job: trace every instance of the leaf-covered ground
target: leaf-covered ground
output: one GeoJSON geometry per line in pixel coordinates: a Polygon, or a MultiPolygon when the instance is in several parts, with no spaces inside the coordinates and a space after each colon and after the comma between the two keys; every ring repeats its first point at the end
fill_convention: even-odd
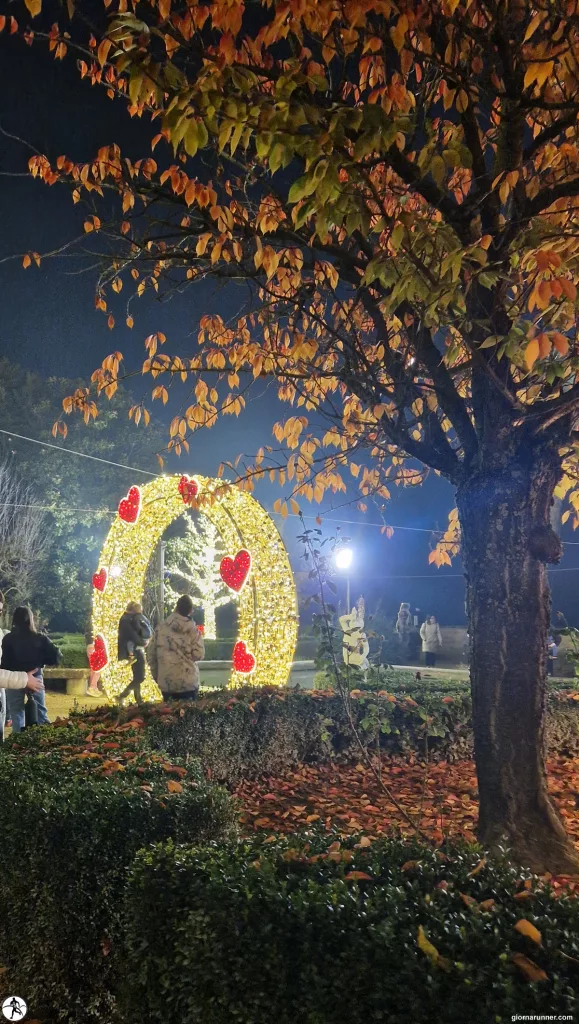
{"type": "MultiPolygon", "coordinates": [[[[258,781],[243,781],[235,791],[243,805],[242,828],[248,834],[262,830],[269,834],[292,833],[309,826],[336,829],[345,835],[362,832],[372,838],[398,827],[404,833],[410,833],[410,825],[380,786],[371,770],[361,764],[352,766],[325,765],[304,767],[285,776],[258,781]]],[[[474,841],[477,816],[477,785],[473,761],[431,763],[427,766],[398,759],[383,758],[381,776],[401,808],[420,824],[421,831],[436,843],[457,835],[474,841]]],[[[549,763],[549,789],[566,823],[567,828],[579,847],[579,762],[560,758],[549,763]]],[[[579,881],[570,883],[579,894],[579,881]]]]}

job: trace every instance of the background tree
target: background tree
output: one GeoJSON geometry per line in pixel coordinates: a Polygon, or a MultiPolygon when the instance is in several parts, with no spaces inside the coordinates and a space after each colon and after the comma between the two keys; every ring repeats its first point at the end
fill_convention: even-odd
{"type": "MultiPolygon", "coordinates": [[[[25,482],[25,489],[33,491],[33,504],[57,510],[42,513],[43,557],[38,559],[27,593],[22,591],[18,600],[30,600],[54,628],[84,630],[92,600],[91,576],[97,567],[98,555],[119,501],[136,475],[125,469],[79,457],[50,447],[55,441],[50,431],[61,407],[62,399],[77,383],[66,378],[43,379],[40,375],[28,372],[5,359],[0,359],[1,428],[14,431],[14,435],[0,434],[0,455],[17,479],[25,482]],[[21,440],[15,434],[25,435],[47,442],[46,447],[21,440]]],[[[65,446],[100,458],[154,472],[159,467],[154,453],[166,444],[165,430],[158,423],[136,432],[126,417],[132,403],[128,395],[123,393],[118,407],[103,409],[103,415],[87,429],[79,423],[69,435],[65,446]]]]}
{"type": "MultiPolygon", "coordinates": [[[[76,47],[81,75],[127,103],[130,115],[151,115],[151,154],[127,161],[116,144],[103,147],[91,163],[76,164],[67,156],[33,157],[30,170],[49,184],[69,180],[76,201],[86,198],[85,229],[104,261],[95,299],[113,327],[115,294],[135,280],[136,292],[194,286],[208,276],[250,282],[244,314],[227,323],[218,315],[201,317],[198,349],[186,359],[161,351],[164,336],[150,333],[143,370],[156,378],[151,398],[166,401],[169,381],[193,380],[196,400],[171,423],[171,443],[177,454],[188,445],[188,434],[222,415],[241,412],[252,379],[276,378],[279,397],[294,407],[274,433],[283,452],[259,451],[252,471],[258,477],[273,469],[294,496],[320,500],[326,490],[346,491],[345,473],[357,480],[362,494],[387,500],[392,482],[414,485],[430,467],[455,485],[468,597],[476,761],[480,796],[479,836],[491,848],[504,839],[530,866],[565,872],[579,863],[547,794],[543,746],[546,644],[550,613],[546,568],[561,552],[548,518],[556,486],[579,508],[576,483],[578,210],[579,182],[579,8],[575,0],[356,0],[275,0],[259,8],[230,0],[205,5],[177,0],[148,0],[129,12],[125,0],[104,3],[110,20],[87,44],[82,17],[92,17],[92,4],[76,0],[76,20],[47,34],[56,58],[76,47]]],[[[94,394],[113,395],[119,377],[120,353],[106,359],[89,389],[72,394],[64,410],[96,414],[94,394]]],[[[37,14],[42,0],[26,0],[29,13],[37,14]]]]}
{"type": "Polygon", "coordinates": [[[13,606],[20,603],[30,601],[35,592],[49,545],[45,527],[46,514],[33,508],[39,503],[37,494],[33,488],[23,483],[9,463],[0,463],[0,587],[9,605],[13,606]]]}
{"type": "Polygon", "coordinates": [[[213,523],[203,516],[194,520],[190,514],[180,518],[184,525],[184,536],[172,537],[166,542],[165,563],[167,578],[165,585],[165,606],[167,614],[173,610],[179,595],[186,593],[195,598],[204,611],[204,636],[208,639],[217,639],[216,609],[236,600],[236,595],[224,583],[220,574],[220,563],[226,552],[219,533],[213,523]]]}

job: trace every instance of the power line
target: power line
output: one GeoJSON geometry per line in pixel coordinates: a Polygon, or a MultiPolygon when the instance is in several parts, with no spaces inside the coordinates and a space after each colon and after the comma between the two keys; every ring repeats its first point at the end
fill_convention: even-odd
{"type": "MultiPolygon", "coordinates": [[[[33,438],[0,428],[0,434],[24,440],[44,447],[71,454],[132,472],[140,473],[155,478],[158,474],[92,455],[48,442],[33,438]]],[[[289,513],[287,517],[314,520],[321,518],[326,522],[365,527],[371,527],[383,529],[386,524],[373,523],[356,520],[341,519],[327,516],[322,512],[318,516],[289,513]]],[[[0,503],[0,507],[9,507],[34,508],[45,511],[73,511],[89,513],[115,515],[116,511],[105,509],[89,509],[66,507],[62,508],[36,505],[12,505],[12,503],[0,503]]],[[[444,531],[432,528],[422,528],[388,524],[393,530],[412,532],[419,532],[431,534],[443,533],[444,531]]],[[[579,542],[562,542],[564,546],[579,546],[579,542]]],[[[550,571],[574,571],[573,569],[549,570],[550,571]]],[[[415,578],[413,577],[383,577],[387,578],[415,578]]],[[[280,515],[280,513],[270,512],[269,515],[280,515]]],[[[434,577],[414,577],[418,578],[436,578],[434,577]]]]}
{"type": "Polygon", "coordinates": [[[140,473],[155,478],[158,474],[135,467],[127,466],[101,457],[97,457],[62,446],[56,445],[52,443],[33,438],[0,428],[0,434],[4,434],[11,438],[16,438],[40,445],[43,447],[69,453],[95,461],[134,472],[140,473]]]}

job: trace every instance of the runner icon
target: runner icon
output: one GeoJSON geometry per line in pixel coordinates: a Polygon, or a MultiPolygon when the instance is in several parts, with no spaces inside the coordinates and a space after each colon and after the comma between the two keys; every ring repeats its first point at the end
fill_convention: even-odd
{"type": "Polygon", "coordinates": [[[7,1020],[14,1021],[21,1021],[25,1017],[27,1010],[27,1005],[20,997],[10,996],[2,1003],[2,1011],[3,1015],[7,1020]]]}

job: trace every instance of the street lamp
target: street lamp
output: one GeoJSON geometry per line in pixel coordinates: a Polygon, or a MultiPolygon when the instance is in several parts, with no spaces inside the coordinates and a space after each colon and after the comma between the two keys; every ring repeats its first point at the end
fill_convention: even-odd
{"type": "Polygon", "coordinates": [[[343,546],[336,549],[334,557],[335,568],[346,574],[346,591],[347,613],[350,612],[350,569],[353,559],[353,552],[351,547],[343,546]]]}

